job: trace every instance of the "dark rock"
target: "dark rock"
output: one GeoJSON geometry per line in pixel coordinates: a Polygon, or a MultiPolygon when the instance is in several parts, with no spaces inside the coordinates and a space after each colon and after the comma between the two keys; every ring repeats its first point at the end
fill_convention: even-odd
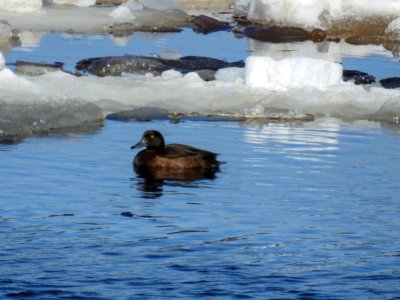
{"type": "Polygon", "coordinates": [[[346,81],[352,81],[357,85],[373,84],[376,80],[375,77],[367,73],[355,70],[343,70],[343,80],[346,81]]]}
{"type": "MultiPolygon", "coordinates": [[[[186,56],[179,59],[164,59],[157,57],[149,57],[128,55],[130,56],[125,56],[103,57],[85,59],[77,62],[76,67],[77,70],[84,71],[99,76],[121,76],[122,73],[141,74],[151,73],[156,76],[167,70],[172,69],[176,70],[182,73],[204,70],[210,70],[215,71],[222,68],[231,67],[244,67],[244,61],[230,62],[209,57],[193,56],[186,56]]],[[[207,78],[212,78],[207,75],[207,78]]]]}
{"type": "Polygon", "coordinates": [[[158,33],[178,33],[182,31],[182,29],[178,27],[164,26],[141,26],[137,31],[147,32],[158,33]]]}
{"type": "Polygon", "coordinates": [[[301,28],[293,27],[272,26],[258,25],[253,26],[249,26],[243,30],[243,34],[250,38],[261,41],[265,42],[276,43],[299,42],[303,42],[309,40],[320,42],[326,39],[326,33],[319,29],[314,29],[311,33],[301,28]]]}
{"type": "Polygon", "coordinates": [[[231,25],[229,23],[220,21],[218,20],[205,15],[200,15],[198,16],[191,16],[190,19],[191,22],[193,27],[193,31],[205,34],[218,31],[227,31],[232,29],[231,25]]]}
{"type": "Polygon", "coordinates": [[[387,89],[393,89],[400,88],[400,77],[392,77],[388,78],[380,80],[380,84],[383,85],[381,86],[387,89]]]}
{"type": "Polygon", "coordinates": [[[169,111],[160,108],[152,107],[141,107],[130,110],[114,113],[108,115],[105,119],[125,122],[134,121],[142,121],[161,120],[165,120],[169,119],[169,111]]]}
{"type": "Polygon", "coordinates": [[[222,60],[217,59],[208,57],[196,56],[184,56],[179,59],[175,60],[163,60],[164,63],[170,66],[170,68],[185,73],[201,70],[212,70],[216,71],[222,68],[233,67],[244,67],[244,61],[229,62],[222,60]]]}
{"type": "Polygon", "coordinates": [[[92,74],[99,76],[120,76],[124,73],[141,74],[151,73],[154,75],[160,75],[164,71],[170,69],[170,67],[157,58],[142,56],[135,56],[130,55],[126,56],[122,56],[102,57],[85,59],[77,62],[76,69],[82,71],[86,71],[92,74]]]}
{"type": "Polygon", "coordinates": [[[126,212],[122,212],[121,215],[122,216],[129,217],[133,217],[136,215],[134,214],[133,213],[129,211],[124,211],[126,212]]]}

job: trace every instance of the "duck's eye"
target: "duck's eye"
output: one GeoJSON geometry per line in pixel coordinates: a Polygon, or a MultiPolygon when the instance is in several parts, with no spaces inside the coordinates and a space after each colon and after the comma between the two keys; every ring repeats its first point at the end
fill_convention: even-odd
{"type": "Polygon", "coordinates": [[[150,139],[153,139],[154,137],[154,135],[150,135],[150,139]]]}

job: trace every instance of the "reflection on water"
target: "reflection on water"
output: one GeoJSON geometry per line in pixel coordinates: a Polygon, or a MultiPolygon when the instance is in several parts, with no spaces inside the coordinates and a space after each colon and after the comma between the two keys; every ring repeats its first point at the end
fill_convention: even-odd
{"type": "Polygon", "coordinates": [[[340,146],[339,139],[340,124],[330,123],[330,127],[326,127],[322,130],[315,129],[311,131],[306,128],[301,129],[291,127],[288,123],[276,124],[273,123],[260,126],[256,129],[249,128],[244,134],[245,143],[254,144],[255,151],[263,153],[276,152],[293,159],[300,160],[305,160],[317,162],[322,161],[328,163],[340,146]],[[279,145],[272,148],[268,146],[271,142],[279,145]]]}

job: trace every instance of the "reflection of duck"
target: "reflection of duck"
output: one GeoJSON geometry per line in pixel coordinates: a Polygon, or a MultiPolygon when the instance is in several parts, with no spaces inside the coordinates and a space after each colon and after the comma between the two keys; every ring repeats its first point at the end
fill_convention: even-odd
{"type": "Polygon", "coordinates": [[[194,180],[204,178],[213,178],[214,173],[217,171],[221,163],[216,159],[217,154],[212,152],[181,144],[170,144],[166,145],[163,137],[160,132],[153,130],[148,130],[143,135],[142,139],[130,148],[135,148],[146,147],[146,149],[139,152],[134,159],[134,169],[140,175],[145,178],[179,180],[194,180]]]}

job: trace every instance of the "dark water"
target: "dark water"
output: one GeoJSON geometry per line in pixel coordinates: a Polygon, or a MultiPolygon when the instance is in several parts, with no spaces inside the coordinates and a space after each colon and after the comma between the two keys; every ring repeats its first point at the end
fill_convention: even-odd
{"type": "Polygon", "coordinates": [[[110,121],[98,133],[83,135],[60,135],[47,138],[29,138],[24,143],[0,148],[1,195],[0,222],[0,297],[7,299],[231,299],[240,298],[267,299],[400,299],[400,187],[398,177],[400,169],[400,128],[384,128],[379,123],[359,122],[350,124],[332,119],[320,119],[315,122],[299,124],[276,123],[186,122],[176,124],[160,121],[148,123],[122,123],[110,121]],[[128,148],[149,128],[161,130],[168,141],[190,144],[220,153],[220,159],[226,162],[214,180],[184,181],[168,181],[151,187],[133,173],[131,163],[134,153],[128,148]]]}

